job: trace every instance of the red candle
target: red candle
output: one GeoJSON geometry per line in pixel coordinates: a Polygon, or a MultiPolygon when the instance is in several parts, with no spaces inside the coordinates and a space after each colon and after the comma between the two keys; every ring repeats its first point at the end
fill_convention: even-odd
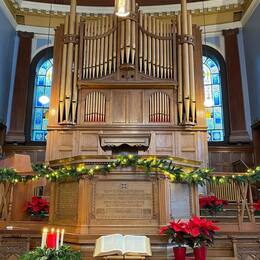
{"type": "Polygon", "coordinates": [[[53,228],[49,234],[48,232],[46,244],[47,248],[51,248],[55,249],[56,247],[56,232],[55,234],[54,230],[53,228]]]}

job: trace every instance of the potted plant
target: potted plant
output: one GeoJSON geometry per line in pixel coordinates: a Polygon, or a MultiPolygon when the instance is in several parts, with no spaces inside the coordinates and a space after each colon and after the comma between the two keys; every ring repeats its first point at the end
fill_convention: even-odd
{"type": "Polygon", "coordinates": [[[215,231],[219,230],[219,228],[210,221],[206,220],[206,218],[200,218],[196,216],[193,217],[193,218],[188,221],[186,228],[187,232],[189,235],[188,241],[188,245],[193,248],[194,252],[195,260],[205,260],[206,258],[206,247],[214,243],[215,231]]]}
{"type": "Polygon", "coordinates": [[[214,216],[219,212],[223,211],[224,207],[229,204],[228,203],[226,200],[223,200],[219,199],[215,196],[204,196],[199,198],[200,209],[204,209],[208,211],[212,217],[214,214],[214,216]]]}
{"type": "Polygon", "coordinates": [[[49,211],[49,202],[42,198],[41,197],[33,196],[31,202],[27,203],[25,210],[34,220],[41,220],[47,217],[48,217],[49,211]]]}
{"type": "Polygon", "coordinates": [[[176,221],[171,221],[167,226],[161,227],[160,232],[161,235],[165,235],[169,237],[174,247],[173,246],[174,257],[175,255],[175,260],[183,260],[185,259],[186,251],[186,247],[188,243],[188,234],[186,229],[187,223],[180,220],[176,221]]]}

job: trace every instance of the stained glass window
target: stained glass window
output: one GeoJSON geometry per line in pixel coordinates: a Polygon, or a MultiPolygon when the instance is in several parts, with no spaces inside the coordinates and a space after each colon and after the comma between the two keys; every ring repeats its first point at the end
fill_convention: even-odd
{"type": "Polygon", "coordinates": [[[208,142],[220,142],[224,141],[225,132],[224,129],[223,105],[222,99],[222,95],[221,76],[220,71],[219,64],[209,57],[203,55],[203,73],[204,83],[205,99],[204,103],[206,110],[206,118],[208,129],[208,142]]]}
{"type": "Polygon", "coordinates": [[[31,137],[32,141],[37,141],[42,142],[46,141],[47,130],[48,120],[49,105],[51,90],[52,79],[53,65],[53,59],[51,58],[49,59],[41,60],[37,66],[35,80],[34,88],[33,107],[32,118],[31,137]]]}

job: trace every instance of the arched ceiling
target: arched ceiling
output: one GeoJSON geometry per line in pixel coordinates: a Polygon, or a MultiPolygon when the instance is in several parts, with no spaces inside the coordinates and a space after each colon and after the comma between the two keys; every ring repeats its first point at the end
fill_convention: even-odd
{"type": "MultiPolygon", "coordinates": [[[[77,0],[77,4],[83,6],[113,6],[114,4],[114,0],[77,0]]],[[[159,5],[170,4],[176,4],[180,3],[180,0],[137,0],[136,2],[141,6],[159,5]]],[[[28,1],[35,2],[49,3],[58,4],[66,4],[66,5],[70,4],[71,0],[30,0],[28,1]]],[[[202,0],[189,0],[186,2],[197,2],[202,0]]]]}

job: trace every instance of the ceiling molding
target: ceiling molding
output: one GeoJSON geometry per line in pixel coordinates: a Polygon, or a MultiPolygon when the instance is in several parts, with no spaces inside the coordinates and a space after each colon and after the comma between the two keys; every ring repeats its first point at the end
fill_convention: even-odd
{"type": "Polygon", "coordinates": [[[22,31],[31,32],[37,35],[47,35],[54,36],[55,32],[56,31],[52,28],[44,27],[33,26],[21,25],[17,25],[16,30],[18,31],[22,31]]]}
{"type": "Polygon", "coordinates": [[[253,0],[243,16],[241,20],[243,26],[245,26],[248,21],[253,14],[256,9],[260,3],[260,0],[253,0]]]}
{"type": "Polygon", "coordinates": [[[213,25],[202,26],[199,28],[201,28],[203,35],[206,31],[206,34],[215,33],[221,32],[222,35],[222,31],[225,30],[238,28],[242,28],[242,24],[241,21],[239,21],[237,22],[228,23],[213,25]]]}
{"type": "MultiPolygon", "coordinates": [[[[47,13],[51,10],[55,13],[56,12],[60,12],[65,13],[69,12],[70,8],[69,5],[54,4],[42,3],[37,3],[29,1],[25,1],[25,0],[18,2],[20,0],[11,0],[16,2],[16,6],[23,11],[27,9],[28,11],[38,10],[47,13]]],[[[238,6],[243,4],[245,0],[209,0],[204,2],[204,8],[203,7],[203,1],[188,3],[188,9],[193,11],[198,10],[202,12],[205,9],[220,8],[226,7],[227,9],[231,6],[238,6]]],[[[180,12],[180,4],[169,4],[167,5],[140,6],[140,8],[143,12],[147,13],[170,12],[180,12]]],[[[114,12],[114,8],[105,6],[106,7],[84,6],[77,6],[77,13],[83,13],[88,14],[86,13],[101,14],[109,14],[114,12]]]]}
{"type": "Polygon", "coordinates": [[[9,21],[11,25],[12,25],[15,30],[17,26],[17,24],[12,14],[9,9],[5,3],[5,1],[1,0],[0,3],[0,7],[3,11],[4,14],[9,21]]]}

